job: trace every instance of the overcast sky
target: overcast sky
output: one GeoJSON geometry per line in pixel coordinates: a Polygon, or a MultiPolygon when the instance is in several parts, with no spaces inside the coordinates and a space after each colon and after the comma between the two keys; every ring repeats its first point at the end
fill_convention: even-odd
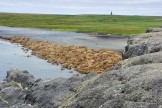
{"type": "Polygon", "coordinates": [[[162,16],[162,0],[0,0],[0,12],[6,12],[25,13],[37,13],[56,14],[110,14],[111,10],[113,13],[113,14],[120,15],[151,15],[162,16]]]}

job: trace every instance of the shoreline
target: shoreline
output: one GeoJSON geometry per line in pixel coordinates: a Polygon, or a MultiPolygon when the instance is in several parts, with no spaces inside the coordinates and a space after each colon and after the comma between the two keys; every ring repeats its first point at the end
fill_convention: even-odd
{"type": "Polygon", "coordinates": [[[162,45],[162,32],[157,32],[155,33],[147,33],[139,35],[135,37],[131,37],[131,42],[128,41],[128,48],[124,54],[126,58],[118,63],[113,69],[102,74],[93,73],[87,74],[84,76],[74,76],[70,78],[66,79],[67,78],[47,79],[48,80],[37,79],[27,71],[13,70],[7,71],[7,75],[4,82],[0,83],[0,107],[5,108],[11,107],[26,108],[35,108],[46,107],[53,108],[51,107],[62,108],[67,107],[72,108],[76,108],[80,107],[87,108],[97,108],[101,107],[104,108],[111,107],[118,108],[116,107],[127,108],[143,107],[148,108],[157,108],[162,106],[162,101],[161,99],[162,93],[161,89],[162,85],[161,81],[162,81],[162,45]],[[148,43],[145,42],[149,39],[148,43]]]}
{"type": "MultiPolygon", "coordinates": [[[[54,29],[42,28],[32,27],[28,27],[14,26],[8,26],[0,25],[2,27],[8,27],[19,28],[32,29],[45,30],[52,31],[61,32],[72,33],[87,34],[93,37],[98,37],[113,38],[129,38],[130,36],[131,35],[132,35],[131,33],[130,35],[115,34],[108,34],[98,33],[88,32],[84,32],[70,31],[62,30],[54,29]]],[[[134,35],[139,35],[137,34],[133,34],[134,35]]]]}
{"type": "Polygon", "coordinates": [[[22,45],[16,43],[12,43],[9,41],[3,39],[1,40],[0,38],[0,50],[1,48],[0,59],[1,63],[0,64],[1,69],[0,76],[0,81],[1,81],[5,78],[6,74],[6,70],[7,71],[12,68],[18,68],[24,70],[28,70],[30,73],[31,74],[37,78],[45,79],[48,78],[56,78],[60,77],[64,78],[68,78],[78,74],[81,75],[81,74],[74,70],[64,69],[62,71],[61,67],[63,67],[59,64],[60,65],[50,63],[46,60],[42,59],[37,56],[33,55],[31,55],[31,50],[25,49],[27,48],[22,47],[22,45]]]}
{"type": "Polygon", "coordinates": [[[83,33],[69,32],[65,32],[50,30],[35,28],[28,28],[10,27],[0,26],[0,36],[7,37],[19,36],[22,37],[22,36],[33,39],[40,40],[45,40],[56,43],[61,44],[70,45],[85,46],[89,48],[98,49],[105,48],[110,49],[116,51],[123,51],[128,39],[128,37],[122,37],[118,35],[101,35],[93,34],[83,33]],[[115,40],[115,44],[114,42],[115,40]]]}
{"type": "Polygon", "coordinates": [[[12,43],[18,43],[22,45],[27,48],[32,50],[32,54],[37,56],[43,59],[48,60],[48,62],[52,63],[61,64],[63,68],[67,68],[69,69],[73,68],[82,73],[86,73],[93,72],[101,73],[106,71],[110,69],[118,63],[122,58],[120,53],[112,51],[105,49],[98,50],[96,51],[92,49],[89,49],[85,47],[81,46],[77,46],[71,45],[73,46],[60,45],[54,44],[47,41],[40,41],[22,37],[11,37],[5,38],[7,37],[0,37],[7,40],[8,40],[12,43]]]}
{"type": "MultiPolygon", "coordinates": [[[[108,34],[98,33],[88,32],[84,32],[70,31],[62,30],[54,29],[42,28],[32,27],[28,27],[14,26],[8,26],[0,25],[2,27],[10,27],[19,28],[23,28],[27,29],[25,28],[30,29],[34,29],[43,30],[54,31],[61,32],[65,32],[70,33],[68,32],[72,33],[87,34],[93,37],[100,37],[115,38],[127,38],[131,37],[129,36],[132,35],[132,34],[128,35],[116,34],[108,34]]],[[[133,34],[134,35],[139,35],[137,34],[133,34]]]]}

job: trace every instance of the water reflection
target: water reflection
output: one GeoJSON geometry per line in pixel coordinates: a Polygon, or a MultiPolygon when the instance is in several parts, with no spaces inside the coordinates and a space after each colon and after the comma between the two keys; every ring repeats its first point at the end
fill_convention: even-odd
{"type": "Polygon", "coordinates": [[[4,79],[6,75],[6,71],[10,69],[8,68],[20,68],[26,70],[27,70],[33,75],[37,78],[43,78],[41,79],[50,78],[56,78],[61,77],[66,78],[70,77],[75,74],[79,74],[76,72],[74,70],[72,74],[71,71],[72,70],[66,70],[68,69],[62,70],[60,65],[53,65],[49,63],[45,60],[39,59],[39,58],[35,56],[31,56],[31,52],[29,51],[25,53],[22,49],[22,47],[21,46],[16,44],[14,45],[9,42],[2,40],[0,40],[0,80],[2,80],[4,79]]]}

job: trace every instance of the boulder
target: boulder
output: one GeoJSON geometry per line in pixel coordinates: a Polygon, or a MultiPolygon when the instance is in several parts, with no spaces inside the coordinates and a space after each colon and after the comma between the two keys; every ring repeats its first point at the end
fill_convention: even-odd
{"type": "Polygon", "coordinates": [[[123,53],[123,59],[125,59],[133,57],[142,55],[150,53],[158,52],[162,50],[162,32],[158,32],[154,33],[147,33],[143,34],[130,37],[127,43],[128,43],[126,47],[125,46],[125,51],[123,53]]]}
{"type": "Polygon", "coordinates": [[[29,74],[29,72],[25,70],[21,70],[16,68],[17,69],[12,68],[14,69],[11,69],[7,71],[7,75],[5,80],[9,82],[12,81],[14,81],[21,84],[23,88],[24,87],[27,87],[31,85],[32,85],[32,83],[36,81],[36,80],[33,75],[29,74]]]}
{"type": "Polygon", "coordinates": [[[30,108],[29,105],[25,105],[24,102],[27,91],[27,90],[32,82],[36,79],[26,71],[25,71],[18,69],[9,69],[11,70],[7,71],[7,75],[5,80],[1,83],[0,84],[0,108],[23,108],[21,107],[26,108],[30,108]]]}
{"type": "Polygon", "coordinates": [[[39,107],[46,108],[51,108],[63,107],[69,102],[68,98],[69,99],[75,96],[80,90],[88,85],[92,81],[91,79],[97,76],[100,76],[95,73],[92,73],[85,76],[86,75],[75,76],[71,78],[67,79],[63,78],[49,79],[44,80],[36,79],[31,75],[30,75],[28,71],[26,71],[18,69],[12,69],[8,71],[7,72],[7,76],[5,80],[1,83],[0,84],[0,102],[1,108],[41,108],[39,107]]]}

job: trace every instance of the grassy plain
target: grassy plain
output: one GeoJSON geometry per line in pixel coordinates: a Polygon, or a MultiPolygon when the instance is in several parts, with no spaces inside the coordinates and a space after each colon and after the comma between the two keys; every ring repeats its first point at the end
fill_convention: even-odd
{"type": "Polygon", "coordinates": [[[61,31],[68,31],[81,32],[88,33],[107,34],[113,34],[122,35],[137,34],[144,33],[148,27],[157,27],[162,26],[162,16],[133,16],[109,15],[60,15],[40,14],[26,14],[6,13],[0,13],[0,25],[3,26],[25,27],[45,28],[46,29],[53,29],[61,31]]]}

